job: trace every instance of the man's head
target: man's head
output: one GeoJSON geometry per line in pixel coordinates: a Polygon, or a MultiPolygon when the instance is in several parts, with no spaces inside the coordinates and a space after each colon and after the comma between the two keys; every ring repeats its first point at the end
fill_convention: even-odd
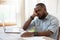
{"type": "Polygon", "coordinates": [[[47,15],[47,13],[45,4],[41,3],[37,3],[39,4],[36,4],[35,11],[38,15],[37,15],[39,19],[44,19],[47,15]]]}

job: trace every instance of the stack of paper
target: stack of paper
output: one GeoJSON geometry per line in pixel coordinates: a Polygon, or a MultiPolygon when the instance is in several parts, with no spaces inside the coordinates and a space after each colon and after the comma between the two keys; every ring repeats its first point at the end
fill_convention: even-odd
{"type": "Polygon", "coordinates": [[[42,37],[24,37],[26,38],[22,38],[22,40],[46,40],[42,37]]]}

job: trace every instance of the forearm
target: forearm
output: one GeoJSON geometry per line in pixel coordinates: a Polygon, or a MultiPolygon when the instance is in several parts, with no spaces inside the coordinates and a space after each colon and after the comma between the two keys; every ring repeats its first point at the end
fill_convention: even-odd
{"type": "Polygon", "coordinates": [[[38,36],[49,36],[53,34],[51,31],[46,31],[44,32],[26,32],[21,35],[21,37],[27,37],[38,36]]]}
{"type": "Polygon", "coordinates": [[[26,30],[30,24],[32,20],[30,17],[25,23],[23,27],[24,30],[26,30]]]}
{"type": "Polygon", "coordinates": [[[49,31],[46,31],[42,32],[38,32],[37,35],[40,36],[49,36],[53,34],[53,32],[49,31]]]}
{"type": "Polygon", "coordinates": [[[33,19],[34,19],[35,15],[32,15],[25,23],[23,27],[24,30],[26,30],[30,24],[33,19]]]}

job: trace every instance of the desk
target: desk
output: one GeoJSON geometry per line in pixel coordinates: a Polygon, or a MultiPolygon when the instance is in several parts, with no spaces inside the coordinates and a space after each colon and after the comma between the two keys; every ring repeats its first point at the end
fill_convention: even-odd
{"type": "Polygon", "coordinates": [[[54,39],[47,37],[44,36],[40,37],[21,37],[20,40],[54,40],[54,39]]]}

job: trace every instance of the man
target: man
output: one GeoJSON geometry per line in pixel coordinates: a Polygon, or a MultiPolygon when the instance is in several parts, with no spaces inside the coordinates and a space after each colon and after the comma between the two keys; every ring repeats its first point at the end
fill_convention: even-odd
{"type": "Polygon", "coordinates": [[[30,17],[25,23],[23,27],[24,30],[28,30],[29,29],[35,27],[36,32],[26,32],[20,36],[25,37],[38,36],[47,36],[52,38],[56,40],[57,40],[58,32],[58,28],[59,24],[57,18],[53,16],[48,14],[46,8],[46,6],[42,3],[38,3],[34,9],[33,15],[31,16],[30,17]],[[34,19],[37,15],[37,17],[34,21],[34,19]]]}

